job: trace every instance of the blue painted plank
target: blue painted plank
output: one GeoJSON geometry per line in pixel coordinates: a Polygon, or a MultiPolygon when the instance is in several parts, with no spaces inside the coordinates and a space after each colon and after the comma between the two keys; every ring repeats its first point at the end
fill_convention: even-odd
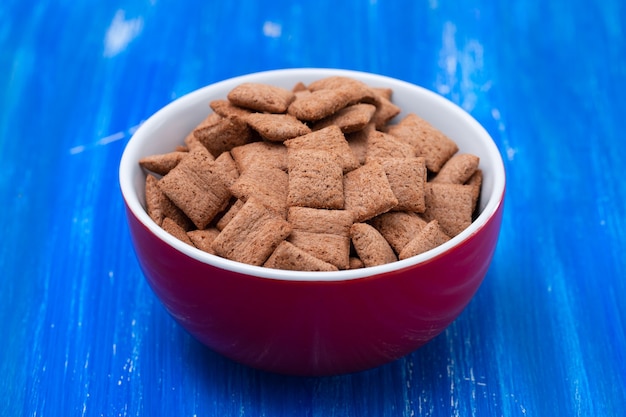
{"type": "Polygon", "coordinates": [[[622,178],[623,118],[626,113],[626,6],[619,1],[530,3],[449,1],[407,2],[369,1],[180,2],[122,0],[110,3],[11,1],[0,4],[0,153],[0,214],[4,222],[0,255],[0,331],[7,336],[0,346],[0,376],[0,415],[55,415],[312,416],[619,415],[626,405],[626,188],[622,178]],[[159,304],[144,281],[132,251],[117,182],[117,165],[124,146],[137,126],[158,108],[198,87],[232,76],[260,70],[300,66],[340,67],[377,72],[420,84],[462,105],[490,131],[505,158],[509,184],[501,239],[486,281],[461,317],[430,344],[394,363],[362,373],[326,378],[293,378],[267,374],[238,365],[202,347],[175,324],[159,304]]]}

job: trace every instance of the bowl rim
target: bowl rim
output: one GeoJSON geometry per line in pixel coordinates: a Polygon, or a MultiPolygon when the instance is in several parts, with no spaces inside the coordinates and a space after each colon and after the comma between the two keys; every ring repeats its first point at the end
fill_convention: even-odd
{"type": "Polygon", "coordinates": [[[399,79],[373,73],[344,69],[322,68],[288,68],[257,72],[225,79],[194,90],[176,99],[159,109],[140,125],[126,144],[119,165],[119,183],[122,195],[127,208],[138,221],[159,239],[176,250],[200,262],[216,268],[260,278],[290,281],[343,281],[366,278],[395,272],[430,262],[453,250],[478,233],[497,212],[504,199],[506,176],[502,156],[493,139],[483,126],[466,111],[448,99],[428,89],[399,79]],[[445,243],[423,253],[404,260],[377,266],[357,269],[325,272],[280,270],[233,261],[208,253],[184,243],[160,227],[150,218],[141,202],[133,185],[132,174],[140,154],[140,139],[161,125],[171,110],[184,107],[210,91],[224,87],[232,87],[245,82],[257,82],[264,83],[283,75],[300,75],[310,77],[314,72],[319,78],[335,75],[365,78],[418,90],[424,95],[446,107],[485,140],[484,146],[494,164],[493,169],[494,175],[491,195],[486,196],[486,203],[479,215],[465,230],[445,243]]]}

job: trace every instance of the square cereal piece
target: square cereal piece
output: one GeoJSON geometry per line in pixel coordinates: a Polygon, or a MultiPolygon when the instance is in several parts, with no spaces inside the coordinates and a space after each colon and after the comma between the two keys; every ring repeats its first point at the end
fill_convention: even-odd
{"type": "Polygon", "coordinates": [[[475,213],[478,209],[478,203],[480,198],[483,178],[483,174],[481,169],[477,169],[474,173],[468,180],[465,184],[472,187],[473,192],[472,197],[473,205],[475,213]]]}
{"type": "Polygon", "coordinates": [[[371,87],[372,90],[377,94],[379,98],[384,98],[391,101],[393,93],[393,89],[386,87],[371,87]]]}
{"type": "Polygon", "coordinates": [[[146,178],[145,188],[146,210],[151,219],[161,227],[164,218],[168,217],[177,223],[182,228],[185,230],[189,230],[192,228],[193,224],[189,218],[162,192],[158,186],[158,180],[153,174],[148,174],[146,178]]]}
{"type": "Polygon", "coordinates": [[[249,198],[236,215],[213,241],[212,246],[215,254],[231,260],[259,266],[263,265],[267,259],[278,245],[290,234],[292,229],[288,222],[280,217],[255,198],[249,198]]]}
{"type": "Polygon", "coordinates": [[[180,208],[193,222],[198,229],[204,229],[218,213],[225,209],[231,197],[231,193],[222,180],[222,174],[218,171],[214,162],[202,151],[193,151],[188,154],[179,164],[166,175],[159,180],[158,186],[176,206],[180,208]]]}
{"type": "Polygon", "coordinates": [[[351,239],[356,252],[363,263],[367,267],[375,266],[393,262],[398,260],[393,250],[389,244],[385,239],[375,228],[368,224],[364,223],[354,223],[351,228],[351,239]]]}
{"type": "Polygon", "coordinates": [[[174,151],[168,153],[148,156],[140,159],[139,162],[140,166],[147,170],[160,175],[165,175],[179,163],[187,154],[187,152],[174,151]]]}
{"type": "Polygon", "coordinates": [[[263,266],[269,268],[285,270],[302,271],[335,271],[338,269],[333,265],[316,258],[312,255],[288,242],[282,241],[264,264],[263,266]]]}
{"type": "Polygon", "coordinates": [[[360,165],[356,157],[352,151],[344,135],[338,126],[330,126],[313,132],[284,142],[285,146],[289,149],[302,149],[325,150],[336,154],[341,160],[344,173],[352,170],[356,168],[360,165]]]}
{"type": "Polygon", "coordinates": [[[195,135],[193,130],[184,138],[184,145],[187,149],[188,152],[199,150],[203,150],[210,156],[212,160],[214,157],[195,135]]]}
{"type": "Polygon", "coordinates": [[[193,134],[215,158],[225,151],[229,151],[233,148],[250,142],[253,138],[251,129],[246,122],[235,118],[227,118],[219,116],[217,113],[212,113],[194,129],[193,134]]]}
{"type": "Polygon", "coordinates": [[[302,230],[314,233],[324,233],[333,234],[341,236],[349,236],[350,227],[353,223],[352,213],[345,210],[333,210],[319,209],[304,207],[294,207],[289,207],[287,219],[295,230],[302,230]]]}
{"type": "Polygon", "coordinates": [[[473,203],[473,187],[459,184],[433,183],[427,183],[425,190],[426,209],[423,215],[427,221],[437,220],[441,228],[449,237],[453,237],[457,235],[467,228],[472,223],[473,203]]]}
{"type": "Polygon", "coordinates": [[[425,208],[425,204],[424,189],[427,178],[427,172],[424,157],[416,158],[392,158],[381,159],[380,161],[387,175],[389,182],[394,194],[398,200],[398,205],[392,210],[399,211],[409,211],[419,213],[424,212],[425,208]]]}
{"type": "Polygon", "coordinates": [[[398,107],[390,101],[382,97],[377,107],[376,111],[372,117],[372,121],[375,125],[377,129],[384,129],[392,119],[396,117],[401,111],[399,107],[398,107]]]}
{"type": "Polygon", "coordinates": [[[261,83],[243,83],[232,89],[227,95],[228,100],[235,105],[241,107],[261,112],[274,113],[285,113],[290,103],[294,100],[295,96],[292,91],[279,87],[261,83]]]}
{"type": "Polygon", "coordinates": [[[319,259],[331,264],[342,270],[348,269],[349,265],[350,247],[350,237],[326,233],[313,233],[302,230],[294,229],[287,240],[294,245],[319,259]]]}
{"type": "Polygon", "coordinates": [[[224,184],[229,187],[238,179],[239,175],[238,167],[236,163],[229,152],[224,152],[216,158],[214,164],[224,184]]]}
{"type": "MultiPolygon", "coordinates": [[[[388,97],[378,94],[379,99],[376,107],[376,111],[373,116],[372,119],[377,129],[381,130],[385,128],[388,123],[401,112],[401,109],[393,103],[392,103],[388,97]]],[[[389,97],[392,95],[389,93],[389,97]]]]}
{"type": "Polygon", "coordinates": [[[206,252],[211,254],[215,254],[215,253],[212,247],[212,243],[217,236],[221,232],[215,228],[209,228],[202,230],[195,230],[187,232],[187,235],[194,246],[199,249],[206,252]]]}
{"type": "Polygon", "coordinates": [[[308,89],[306,85],[302,82],[298,82],[293,86],[292,91],[297,94],[297,93],[305,91],[308,91],[308,89]]]}
{"type": "Polygon", "coordinates": [[[427,222],[415,213],[409,212],[389,212],[380,215],[370,220],[370,224],[376,228],[390,244],[397,254],[401,253],[405,246],[409,242],[423,229],[427,222]]]}
{"type": "Polygon", "coordinates": [[[265,139],[274,142],[283,142],[289,139],[311,133],[311,129],[305,124],[291,115],[285,114],[255,113],[251,113],[247,118],[248,125],[265,139]]]}
{"type": "Polygon", "coordinates": [[[186,231],[181,227],[173,220],[167,217],[163,219],[161,227],[167,232],[183,242],[193,246],[193,244],[187,235],[186,231]]]}
{"type": "Polygon", "coordinates": [[[372,88],[365,83],[349,77],[341,76],[332,76],[320,79],[313,82],[308,85],[308,89],[313,92],[316,92],[322,90],[332,90],[344,92],[348,97],[347,104],[364,103],[370,103],[375,104],[378,100],[378,95],[372,88]]]}
{"type": "Polygon", "coordinates": [[[362,222],[392,209],[399,203],[392,190],[383,167],[378,162],[370,162],[344,175],[345,209],[351,211],[356,222],[362,222]]]}
{"type": "Polygon", "coordinates": [[[479,161],[479,157],[471,154],[455,154],[444,164],[439,172],[432,180],[432,182],[463,184],[470,179],[470,178],[478,168],[479,161]]]}
{"type": "Polygon", "coordinates": [[[349,145],[349,146],[359,163],[361,165],[365,164],[367,155],[367,150],[370,136],[375,129],[375,125],[373,123],[369,123],[369,124],[359,131],[351,133],[346,134],[345,137],[349,145]]]}
{"type": "Polygon", "coordinates": [[[411,145],[416,149],[417,155],[425,157],[427,168],[434,173],[438,172],[448,159],[458,151],[457,144],[425,120],[414,114],[409,114],[398,123],[389,127],[388,133],[411,145]]]}
{"type": "Polygon", "coordinates": [[[220,99],[218,100],[214,100],[209,103],[210,106],[213,111],[222,117],[227,118],[236,118],[242,121],[246,121],[247,117],[252,113],[252,111],[235,105],[228,100],[220,99]]]}
{"type": "Polygon", "coordinates": [[[289,178],[287,173],[277,168],[270,168],[258,166],[248,169],[242,173],[235,183],[229,188],[234,196],[245,201],[253,197],[285,218],[287,214],[287,198],[289,190],[289,178]]]}
{"type": "Polygon", "coordinates": [[[371,120],[376,110],[376,105],[365,103],[358,103],[353,105],[350,105],[338,111],[332,115],[321,120],[313,124],[312,129],[317,130],[333,125],[337,125],[344,134],[355,132],[363,129],[371,120]]]}
{"type": "Polygon", "coordinates": [[[376,160],[382,158],[412,158],[416,156],[416,152],[414,147],[400,140],[389,134],[375,130],[372,130],[368,139],[368,145],[366,157],[366,161],[376,160]]]}
{"type": "Polygon", "coordinates": [[[409,258],[425,252],[438,246],[446,242],[451,239],[440,228],[437,220],[433,220],[423,227],[421,231],[409,242],[403,248],[399,255],[399,259],[401,260],[409,258]]]}
{"type": "Polygon", "coordinates": [[[242,173],[251,167],[256,166],[271,168],[276,168],[287,171],[287,148],[281,144],[262,141],[260,142],[254,142],[233,148],[230,152],[237,165],[239,172],[242,173]]]}
{"type": "Polygon", "coordinates": [[[365,266],[362,260],[359,258],[355,256],[351,256],[349,262],[349,269],[359,269],[365,267],[365,266]]]}
{"type": "MultiPolygon", "coordinates": [[[[309,90],[305,87],[302,89],[295,89],[297,87],[294,87],[294,92],[295,97],[294,101],[298,100],[300,98],[304,98],[304,97],[309,95],[312,94],[310,90],[309,90]]],[[[291,114],[289,111],[289,109],[288,108],[288,113],[291,114]]]]}
{"type": "Polygon", "coordinates": [[[244,204],[244,201],[240,199],[236,199],[235,201],[219,219],[216,224],[216,229],[220,231],[224,229],[228,223],[232,220],[244,204]]]}
{"type": "Polygon", "coordinates": [[[335,209],[343,209],[344,205],[343,178],[343,171],[340,159],[333,153],[323,150],[301,149],[288,149],[288,175],[289,181],[287,202],[289,206],[335,209]]]}
{"type": "Polygon", "coordinates": [[[308,122],[312,122],[320,120],[332,115],[349,104],[352,98],[352,94],[342,89],[324,89],[297,95],[295,100],[289,106],[288,113],[300,120],[308,122]]]}

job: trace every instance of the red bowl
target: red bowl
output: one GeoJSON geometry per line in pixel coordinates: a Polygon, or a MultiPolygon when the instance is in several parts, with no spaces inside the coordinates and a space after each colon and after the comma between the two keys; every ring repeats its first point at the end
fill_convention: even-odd
{"type": "Polygon", "coordinates": [[[494,253],[500,229],[505,188],[505,172],[501,156],[491,137],[479,123],[457,105],[426,89],[395,79],[373,74],[343,70],[306,68],[262,72],[230,79],[202,88],[176,100],[154,114],[138,129],[128,143],[121,160],[119,174],[132,240],[139,263],[151,288],[177,322],[197,339],[215,351],[240,363],[272,372],[297,375],[327,375],[353,372],[375,367],[397,359],[415,350],[443,331],[465,308],[485,277],[494,253]],[[376,267],[334,272],[300,272],[277,270],[238,263],[208,254],[183,243],[164,231],[150,219],[145,210],[144,188],[145,174],[137,163],[141,157],[172,151],[209,112],[208,103],[215,99],[223,99],[232,88],[244,82],[259,82],[290,88],[300,81],[306,83],[332,75],[350,76],[371,85],[392,88],[394,102],[406,113],[413,112],[427,120],[456,142],[461,151],[478,155],[484,178],[478,218],[467,229],[443,245],[412,258],[376,267]]]}

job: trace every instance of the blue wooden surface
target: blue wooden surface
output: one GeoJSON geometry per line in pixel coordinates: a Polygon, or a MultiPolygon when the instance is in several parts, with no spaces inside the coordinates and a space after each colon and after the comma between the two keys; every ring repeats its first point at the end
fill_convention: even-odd
{"type": "Polygon", "coordinates": [[[5,416],[452,416],[621,416],[626,408],[626,190],[624,176],[626,97],[626,5],[619,0],[530,2],[433,0],[427,1],[208,1],[3,1],[0,5],[0,205],[2,244],[0,251],[0,415],[5,416]],[[117,180],[117,166],[124,146],[135,128],[161,106],[198,87],[232,76],[267,69],[304,66],[337,67],[369,71],[400,78],[434,90],[463,106],[491,132],[504,157],[509,180],[502,234],[493,264],[478,294],[459,319],[427,346],[394,363],[362,373],[326,378],[293,378],[263,373],[238,365],[204,348],[173,323],[145,283],[131,247],[117,180]]]}

